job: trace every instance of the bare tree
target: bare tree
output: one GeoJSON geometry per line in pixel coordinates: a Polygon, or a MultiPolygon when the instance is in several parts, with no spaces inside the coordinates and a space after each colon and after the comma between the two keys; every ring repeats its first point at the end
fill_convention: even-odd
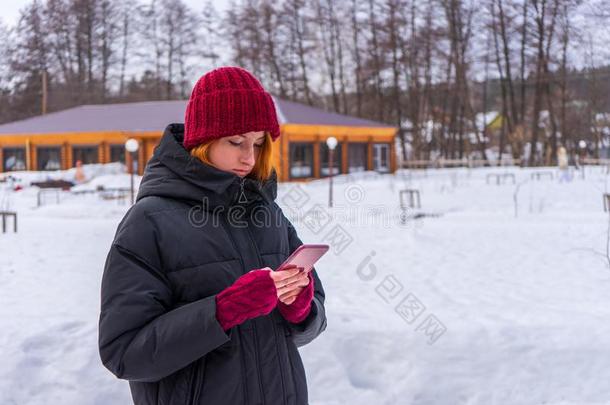
{"type": "Polygon", "coordinates": [[[210,60],[213,66],[218,66],[220,57],[219,50],[222,39],[221,27],[220,29],[221,19],[212,1],[213,0],[206,0],[200,21],[202,29],[201,42],[201,56],[205,59],[210,60]]]}
{"type": "Polygon", "coordinates": [[[341,111],[340,91],[336,86],[342,86],[338,77],[338,67],[341,63],[338,59],[338,49],[339,45],[335,33],[335,27],[337,23],[332,0],[316,0],[316,13],[320,37],[318,42],[322,52],[330,85],[333,104],[333,108],[336,113],[341,111]]]}
{"type": "Polygon", "coordinates": [[[94,44],[95,40],[95,33],[97,28],[98,20],[96,0],[73,0],[71,7],[71,12],[75,14],[77,18],[75,34],[77,63],[77,67],[78,85],[80,89],[86,89],[86,94],[92,95],[94,91],[94,77],[93,73],[94,69],[93,65],[95,48],[94,44]]]}
{"type": "Polygon", "coordinates": [[[244,31],[241,24],[241,9],[239,5],[232,0],[227,11],[223,23],[224,30],[222,30],[222,34],[227,39],[228,45],[232,51],[231,58],[237,65],[247,67],[247,47],[245,43],[245,38],[244,31]]]}
{"type": "MultiPolygon", "coordinates": [[[[401,83],[402,73],[404,69],[403,62],[411,59],[404,54],[403,49],[405,49],[405,40],[402,36],[407,22],[400,10],[405,9],[407,5],[402,0],[386,0],[382,5],[384,12],[385,19],[384,29],[386,32],[386,41],[383,45],[384,52],[386,51],[390,53],[392,80],[392,90],[391,103],[394,108],[394,117],[402,147],[402,160],[407,160],[406,147],[406,140],[403,125],[403,104],[401,97],[403,85],[401,83]]],[[[415,59],[417,58],[416,53],[410,56],[415,59]]],[[[415,84],[416,89],[419,84],[415,84]]]]}
{"type": "Polygon", "coordinates": [[[108,81],[109,71],[114,61],[113,57],[115,52],[113,45],[119,33],[119,14],[115,2],[110,0],[101,0],[99,7],[99,16],[100,20],[99,31],[99,51],[101,62],[101,75],[100,82],[102,101],[106,100],[108,89],[108,81]]]}
{"type": "Polygon", "coordinates": [[[186,98],[196,69],[198,77],[203,65],[236,64],[251,70],[271,91],[286,98],[376,120],[398,127],[404,160],[410,148],[412,158],[486,156],[487,139],[494,135],[476,123],[476,114],[494,109],[501,111],[500,154],[509,145],[514,158],[523,157],[523,145],[530,144],[529,164],[552,163],[560,141],[574,154],[576,136],[591,141],[593,154],[601,155],[600,143],[606,140],[597,120],[610,110],[608,59],[598,44],[589,46],[580,37],[576,17],[584,18],[589,26],[603,26],[608,12],[599,3],[588,0],[487,0],[482,4],[473,0],[436,0],[422,3],[411,0],[353,0],[338,2],[327,0],[232,0],[225,15],[219,16],[211,0],[202,1],[203,10],[193,12],[182,0],[32,0],[24,10],[18,27],[11,31],[4,57],[0,62],[0,100],[2,107],[1,121],[39,114],[43,75],[48,78],[49,111],[84,103],[186,98]],[[585,50],[591,56],[579,57],[585,50]]]}
{"type": "Polygon", "coordinates": [[[36,0],[22,10],[17,27],[18,36],[15,44],[10,49],[10,68],[14,78],[14,90],[17,95],[12,106],[16,109],[16,117],[22,117],[41,113],[42,85],[42,75],[50,76],[50,62],[48,38],[46,29],[44,25],[44,13],[43,4],[36,0]]]}
{"type": "Polygon", "coordinates": [[[360,12],[359,7],[360,3],[359,0],[352,0],[351,5],[351,22],[352,42],[351,51],[354,64],[354,75],[356,98],[356,113],[358,116],[362,116],[362,102],[363,92],[362,73],[361,52],[360,35],[361,23],[359,17],[358,18],[360,12]]]}
{"type": "MultiPolygon", "coordinates": [[[[549,110],[549,115],[552,122],[554,121],[552,102],[550,95],[550,79],[549,74],[548,59],[554,33],[557,14],[559,7],[559,0],[549,0],[551,3],[546,0],[532,0],[532,4],[535,14],[534,18],[535,26],[535,40],[537,52],[536,59],[535,84],[533,107],[533,111],[531,121],[531,132],[529,164],[533,166],[541,163],[537,157],[538,153],[538,144],[540,133],[540,114],[542,107],[543,98],[546,93],[549,110]]],[[[556,131],[553,129],[555,139],[556,131]]]]}
{"type": "Polygon", "coordinates": [[[162,60],[164,57],[161,30],[161,8],[158,0],[151,0],[150,4],[140,7],[139,11],[142,23],[138,27],[138,33],[141,39],[142,45],[136,54],[143,59],[146,64],[152,63],[154,67],[155,99],[161,99],[162,73],[162,60]],[[148,51],[152,47],[152,52],[148,51]],[[152,60],[150,56],[152,53],[152,60]]]}
{"type": "Polygon", "coordinates": [[[0,88],[0,122],[5,122],[10,120],[12,111],[11,107],[10,86],[11,88],[10,66],[6,61],[10,61],[10,52],[9,45],[12,40],[12,34],[9,28],[4,23],[0,21],[0,62],[0,88]]]}
{"type": "Polygon", "coordinates": [[[121,56],[120,63],[119,86],[119,97],[123,97],[125,92],[125,77],[128,58],[128,53],[131,48],[133,35],[133,30],[131,22],[132,20],[131,16],[136,15],[136,10],[130,2],[121,2],[120,20],[121,56]]]}
{"type": "Polygon", "coordinates": [[[450,45],[455,76],[455,83],[453,87],[451,104],[450,127],[452,137],[450,145],[450,157],[455,157],[457,142],[457,157],[461,159],[464,155],[466,146],[464,140],[465,132],[469,130],[473,131],[481,154],[482,159],[487,159],[485,144],[475,123],[475,113],[472,103],[468,78],[468,53],[472,37],[473,17],[475,10],[475,5],[471,4],[466,8],[459,0],[443,0],[443,6],[448,24],[448,37],[450,45]]]}
{"type": "Polygon", "coordinates": [[[385,107],[383,91],[383,81],[382,76],[385,65],[382,54],[380,53],[379,40],[380,24],[377,19],[376,13],[375,0],[369,0],[368,3],[368,19],[370,39],[368,45],[368,53],[371,61],[367,63],[367,74],[366,76],[373,79],[375,92],[374,92],[377,117],[379,121],[384,121],[384,113],[385,107]]]}
{"type": "Polygon", "coordinates": [[[62,81],[71,89],[70,93],[74,93],[76,86],[75,47],[74,33],[76,30],[75,17],[70,11],[70,4],[64,0],[48,0],[45,15],[46,24],[48,31],[49,50],[53,57],[62,81]]]}
{"type": "Polygon", "coordinates": [[[261,8],[262,19],[261,23],[264,46],[264,55],[270,67],[271,71],[270,75],[274,80],[274,88],[279,90],[279,95],[283,98],[287,98],[287,92],[285,86],[281,60],[277,48],[280,43],[278,36],[279,30],[275,29],[279,24],[280,15],[278,10],[276,10],[270,1],[264,1],[261,8]]]}
{"type": "Polygon", "coordinates": [[[201,20],[196,14],[192,13],[186,5],[182,3],[177,9],[177,15],[178,19],[181,23],[178,30],[177,35],[178,42],[177,47],[177,61],[179,69],[179,87],[180,91],[179,96],[183,99],[188,96],[187,91],[190,87],[189,82],[189,74],[192,68],[192,63],[189,62],[190,59],[198,54],[198,45],[200,33],[198,29],[201,20]]]}
{"type": "Polygon", "coordinates": [[[293,47],[293,56],[297,61],[299,73],[295,72],[290,76],[293,78],[293,86],[297,87],[297,76],[300,83],[298,94],[293,95],[300,97],[301,90],[306,104],[313,105],[313,101],[308,71],[310,70],[308,62],[315,49],[310,27],[313,19],[307,15],[308,10],[305,6],[305,1],[301,0],[287,0],[284,4],[284,8],[283,12],[286,25],[290,34],[289,37],[290,43],[293,47]]]}

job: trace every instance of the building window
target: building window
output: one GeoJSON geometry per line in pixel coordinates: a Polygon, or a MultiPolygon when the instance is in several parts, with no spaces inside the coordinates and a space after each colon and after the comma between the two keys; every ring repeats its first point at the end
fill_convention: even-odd
{"type": "Polygon", "coordinates": [[[37,170],[61,170],[61,152],[60,147],[37,147],[37,170]]]}
{"type": "Polygon", "coordinates": [[[116,162],[125,163],[125,145],[121,144],[113,144],[115,145],[110,145],[110,162],[116,162]]]}
{"type": "Polygon", "coordinates": [[[84,164],[91,164],[98,163],[98,146],[72,146],[72,166],[74,167],[76,166],[76,162],[80,160],[84,164]]]}
{"type": "Polygon", "coordinates": [[[367,170],[367,143],[348,143],[348,173],[361,172],[367,170]]]}
{"type": "Polygon", "coordinates": [[[15,171],[26,170],[26,153],[25,148],[3,148],[3,161],[2,163],[3,171],[15,171]]]}
{"type": "Polygon", "coordinates": [[[313,143],[290,143],[290,178],[296,178],[313,177],[313,143]]]}
{"type": "Polygon", "coordinates": [[[373,170],[380,172],[389,172],[390,168],[389,167],[389,152],[390,148],[389,144],[373,144],[373,170]]]}
{"type": "MultiPolygon", "coordinates": [[[[328,164],[329,154],[329,149],[326,142],[320,142],[320,173],[321,177],[324,177],[330,175],[330,172],[328,164]]],[[[333,157],[333,174],[336,175],[341,173],[341,157],[342,159],[341,143],[338,143],[334,150],[333,157]]]]}

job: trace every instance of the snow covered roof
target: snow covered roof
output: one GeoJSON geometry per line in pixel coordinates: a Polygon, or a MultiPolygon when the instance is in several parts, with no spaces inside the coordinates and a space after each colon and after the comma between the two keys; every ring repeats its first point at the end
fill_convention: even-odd
{"type": "MultiPolygon", "coordinates": [[[[71,132],[127,131],[134,132],[162,131],[168,123],[184,121],[184,114],[187,101],[182,99],[175,101],[153,101],[129,103],[93,105],[84,105],[64,110],[9,123],[0,125],[0,134],[64,133],[71,132]]],[[[363,127],[392,127],[386,124],[335,113],[298,103],[280,99],[274,97],[278,118],[280,124],[298,124],[363,127]]]]}
{"type": "Polygon", "coordinates": [[[278,111],[278,116],[282,119],[280,124],[299,124],[322,125],[348,126],[363,127],[383,127],[390,128],[393,126],[387,124],[374,121],[336,113],[323,110],[319,108],[313,107],[300,103],[274,98],[278,111]]]}

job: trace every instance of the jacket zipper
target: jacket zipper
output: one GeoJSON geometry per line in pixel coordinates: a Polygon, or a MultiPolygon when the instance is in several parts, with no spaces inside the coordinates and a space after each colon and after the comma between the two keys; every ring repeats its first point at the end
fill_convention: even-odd
{"type": "MultiPolygon", "coordinates": [[[[264,405],[266,403],[261,377],[260,361],[259,357],[258,348],[259,347],[258,340],[257,331],[254,319],[251,322],[253,329],[253,334],[255,341],[255,360],[257,369],[257,373],[259,385],[261,393],[264,405]]],[[[246,232],[250,241],[252,246],[256,246],[251,236],[249,226],[246,227],[246,232]]],[[[260,266],[262,262],[259,253],[257,249],[257,258],[260,266]]],[[[242,180],[242,188],[243,186],[243,178],[242,180]]]]}
{"type": "MultiPolygon", "coordinates": [[[[243,356],[244,355],[240,355],[240,359],[242,366],[242,376],[244,396],[244,400],[247,405],[249,401],[247,382],[247,378],[245,368],[245,362],[243,356]]],[[[226,226],[222,220],[221,222],[222,226],[227,234],[232,245],[236,252],[241,251],[238,249],[233,236],[226,226]]],[[[239,344],[241,345],[243,339],[243,335],[240,329],[240,326],[235,326],[236,329],[239,335],[239,344]]],[[[243,259],[240,254],[240,261],[243,269],[245,264],[243,259]]],[[[259,387],[260,385],[260,377],[259,379],[259,387]]]]}
{"type": "MultiPolygon", "coordinates": [[[[280,378],[282,387],[282,391],[284,404],[286,404],[286,395],[284,377],[284,371],[282,365],[282,361],[279,350],[278,345],[278,340],[276,327],[275,322],[272,315],[270,321],[271,322],[274,334],[273,334],[275,341],[274,347],[275,345],[280,371],[280,378]]],[[[246,230],[252,246],[256,246],[253,239],[251,233],[249,225],[246,230]]],[[[257,362],[258,364],[258,342],[257,338],[256,329],[254,330],[256,345],[255,351],[257,362]]],[[[259,266],[263,266],[262,256],[261,258],[260,253],[257,248],[256,250],[259,266]]],[[[253,323],[252,323],[255,328],[254,321],[253,323]]],[[[260,376],[259,381],[260,383],[260,376]]],[[[264,394],[263,397],[264,400],[264,394]]]]}
{"type": "MultiPolygon", "coordinates": [[[[266,403],[265,398],[261,377],[260,363],[258,349],[258,339],[257,335],[256,326],[253,319],[251,322],[253,329],[253,334],[255,342],[255,348],[254,346],[255,356],[255,365],[256,367],[259,386],[259,389],[264,403],[266,403]]],[[[228,234],[234,248],[239,253],[233,237],[230,231],[227,230],[227,234],[228,234]]],[[[248,238],[253,246],[255,246],[254,242],[251,236],[249,227],[247,227],[247,232],[248,238]]],[[[259,264],[260,266],[262,262],[262,259],[259,252],[257,250],[256,252],[259,264]]],[[[245,179],[242,178],[240,182],[240,192],[243,193],[243,186],[245,179]]],[[[283,375],[282,377],[282,381],[283,395],[285,399],[285,395],[283,383],[283,375]]],[[[242,267],[245,265],[244,261],[242,257],[242,267]]],[[[245,379],[244,380],[244,384],[247,386],[245,379]]],[[[246,399],[247,402],[247,396],[246,399]]]]}
{"type": "Polygon", "coordinates": [[[240,203],[247,203],[248,201],[248,200],[245,194],[244,189],[245,178],[242,178],[240,181],[240,191],[239,193],[237,202],[240,203]]]}

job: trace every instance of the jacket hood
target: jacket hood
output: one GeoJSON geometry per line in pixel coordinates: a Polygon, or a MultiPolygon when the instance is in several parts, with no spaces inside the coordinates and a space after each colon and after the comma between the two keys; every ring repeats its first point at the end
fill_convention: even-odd
{"type": "Polygon", "coordinates": [[[139,190],[137,200],[150,196],[167,197],[187,201],[191,203],[201,203],[206,200],[208,207],[242,205],[249,206],[256,202],[272,204],[277,195],[277,175],[274,169],[270,178],[263,182],[249,177],[242,178],[234,173],[224,171],[204,163],[194,157],[183,147],[184,125],[174,123],[167,126],[160,142],[146,166],[139,190]]]}

